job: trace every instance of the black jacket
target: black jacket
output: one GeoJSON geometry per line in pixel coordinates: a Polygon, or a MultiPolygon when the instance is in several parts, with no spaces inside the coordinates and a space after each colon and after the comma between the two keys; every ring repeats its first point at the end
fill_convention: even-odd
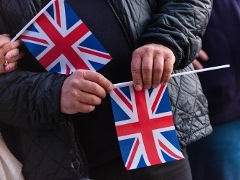
{"type": "MultiPolygon", "coordinates": [[[[6,142],[13,153],[23,164],[23,173],[26,179],[77,179],[81,177],[87,177],[87,170],[83,152],[74,134],[70,116],[61,113],[59,104],[60,100],[61,87],[66,77],[65,75],[48,73],[34,61],[30,63],[25,64],[23,59],[23,68],[7,74],[0,74],[0,129],[6,142]]],[[[165,0],[134,0],[130,1],[122,0],[107,0],[122,26],[129,43],[133,50],[140,45],[153,42],[162,44],[172,49],[176,57],[175,69],[174,73],[181,71],[188,71],[193,69],[190,63],[197,55],[197,53],[201,47],[201,38],[205,30],[210,14],[212,4],[211,0],[191,0],[187,2],[182,0],[177,1],[165,0]]],[[[211,127],[209,123],[207,102],[196,74],[182,76],[173,78],[169,81],[169,93],[176,127],[180,143],[184,146],[201,138],[211,133],[211,127]]],[[[0,0],[0,33],[9,33],[13,36],[49,1],[41,0],[24,1],[12,0],[0,0]]],[[[26,55],[25,59],[29,58],[30,55],[26,55]]]]}

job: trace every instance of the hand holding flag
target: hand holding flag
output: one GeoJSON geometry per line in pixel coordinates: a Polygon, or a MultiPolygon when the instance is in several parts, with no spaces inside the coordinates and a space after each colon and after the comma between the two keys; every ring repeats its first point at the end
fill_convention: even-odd
{"type": "Polygon", "coordinates": [[[33,21],[32,21],[18,34],[29,50],[43,66],[46,70],[63,74],[70,74],[77,69],[86,69],[96,71],[101,68],[111,60],[111,56],[109,54],[96,38],[77,15],[67,3],[63,0],[56,0],[50,2],[44,9],[37,14],[33,21]]]}

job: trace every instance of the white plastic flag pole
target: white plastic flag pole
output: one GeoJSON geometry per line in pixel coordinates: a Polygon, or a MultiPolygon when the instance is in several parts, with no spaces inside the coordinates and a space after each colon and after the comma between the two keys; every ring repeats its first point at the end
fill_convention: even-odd
{"type": "Polygon", "coordinates": [[[34,23],[39,16],[45,11],[47,11],[45,10],[57,0],[52,0],[42,9],[40,9],[42,10],[38,12],[36,16],[34,16],[32,20],[27,23],[28,24],[24,26],[21,30],[21,31],[16,34],[16,36],[10,41],[12,42],[16,41],[20,36],[30,25],[34,23]]]}
{"type": "MultiPolygon", "coordinates": [[[[220,69],[225,68],[231,67],[229,66],[231,65],[227,64],[225,65],[224,65],[212,67],[202,69],[196,70],[185,72],[184,72],[173,74],[170,76],[173,77],[183,75],[189,74],[202,72],[207,71],[220,69]]],[[[133,81],[128,81],[130,82],[126,82],[114,84],[115,89],[116,88],[119,87],[123,87],[133,85],[133,81]]]]}
{"type": "Polygon", "coordinates": [[[228,64],[226,65],[224,65],[212,67],[202,69],[196,70],[185,72],[174,74],[171,75],[171,77],[179,76],[180,75],[184,75],[188,74],[201,72],[213,70],[225,68],[227,68],[231,66],[228,64]]]}

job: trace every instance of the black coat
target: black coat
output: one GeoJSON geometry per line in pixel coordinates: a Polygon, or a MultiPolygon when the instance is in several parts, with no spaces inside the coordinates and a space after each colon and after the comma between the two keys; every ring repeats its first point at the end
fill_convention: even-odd
{"type": "MultiPolygon", "coordinates": [[[[6,142],[13,153],[23,164],[23,174],[26,179],[77,179],[81,177],[88,177],[87,165],[84,159],[84,154],[76,138],[72,124],[71,116],[67,115],[61,113],[59,104],[60,100],[61,87],[66,77],[65,75],[48,73],[34,61],[23,64],[28,59],[30,55],[26,55],[21,68],[13,72],[0,75],[0,129],[6,142]]],[[[140,45],[153,42],[162,44],[172,49],[176,57],[175,68],[175,73],[179,71],[188,71],[193,69],[190,64],[201,47],[201,38],[205,30],[209,17],[212,4],[211,0],[174,1],[168,0],[134,0],[130,1],[122,0],[107,0],[112,9],[119,20],[125,33],[129,43],[133,50],[140,45]]],[[[184,146],[201,138],[211,133],[211,128],[208,116],[207,102],[196,74],[189,75],[172,78],[169,83],[169,93],[176,127],[180,143],[184,146]]],[[[23,0],[0,0],[0,33],[9,33],[13,36],[48,2],[43,0],[21,1],[23,0]]]]}

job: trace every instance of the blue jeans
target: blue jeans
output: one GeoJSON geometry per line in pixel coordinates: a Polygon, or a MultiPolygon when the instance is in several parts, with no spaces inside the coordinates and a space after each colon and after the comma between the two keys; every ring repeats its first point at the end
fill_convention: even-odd
{"type": "Polygon", "coordinates": [[[213,127],[213,133],[210,135],[188,146],[187,150],[189,157],[190,164],[192,171],[193,180],[240,180],[240,119],[238,119],[233,121],[219,125],[213,127]]]}

